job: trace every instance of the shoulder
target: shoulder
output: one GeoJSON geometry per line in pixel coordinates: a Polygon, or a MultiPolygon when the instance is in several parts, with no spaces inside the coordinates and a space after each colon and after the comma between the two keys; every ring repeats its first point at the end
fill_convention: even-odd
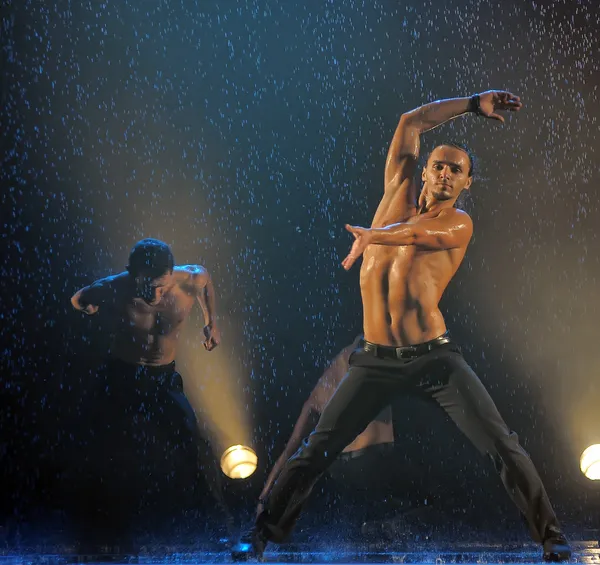
{"type": "Polygon", "coordinates": [[[116,275],[111,275],[97,280],[90,285],[89,288],[100,289],[116,289],[124,287],[129,280],[129,275],[127,272],[123,272],[116,275]]]}
{"type": "Polygon", "coordinates": [[[190,285],[198,287],[202,287],[205,286],[209,277],[208,271],[202,265],[193,264],[191,265],[187,265],[175,266],[173,273],[178,283],[182,285],[190,285]]]}
{"type": "Polygon", "coordinates": [[[462,210],[455,208],[447,208],[440,213],[439,217],[443,219],[450,224],[454,225],[457,228],[464,228],[472,230],[473,226],[472,220],[468,213],[462,210]]]}
{"type": "Polygon", "coordinates": [[[203,266],[196,264],[192,264],[186,265],[175,266],[174,273],[181,273],[189,275],[187,276],[192,276],[202,274],[207,272],[203,266]]]}

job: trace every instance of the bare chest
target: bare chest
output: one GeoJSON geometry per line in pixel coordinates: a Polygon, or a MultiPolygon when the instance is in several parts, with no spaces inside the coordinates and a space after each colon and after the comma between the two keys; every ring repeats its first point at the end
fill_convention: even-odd
{"type": "Polygon", "coordinates": [[[165,297],[157,306],[150,306],[140,299],[134,299],[130,301],[125,305],[123,321],[123,329],[128,329],[136,333],[144,333],[167,336],[178,330],[188,316],[193,305],[193,298],[183,295],[181,296],[173,296],[165,297]]]}
{"type": "Polygon", "coordinates": [[[415,246],[393,246],[371,245],[364,251],[363,261],[361,269],[361,281],[366,282],[370,280],[376,280],[383,276],[393,272],[397,275],[401,274],[405,277],[409,273],[417,260],[418,255],[415,246]]]}
{"type": "Polygon", "coordinates": [[[455,271],[454,262],[451,257],[452,251],[444,250],[432,251],[420,250],[413,246],[380,246],[372,245],[365,251],[361,273],[361,284],[362,288],[376,287],[389,292],[400,292],[404,289],[408,290],[410,294],[418,294],[420,289],[444,287],[455,271]]]}

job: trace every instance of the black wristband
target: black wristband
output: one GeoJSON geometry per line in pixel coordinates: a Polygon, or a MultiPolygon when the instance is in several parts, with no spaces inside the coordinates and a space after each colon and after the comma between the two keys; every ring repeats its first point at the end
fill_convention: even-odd
{"type": "Polygon", "coordinates": [[[468,107],[468,111],[474,113],[479,116],[483,116],[485,115],[482,111],[480,103],[480,94],[476,94],[471,96],[468,107]]]}

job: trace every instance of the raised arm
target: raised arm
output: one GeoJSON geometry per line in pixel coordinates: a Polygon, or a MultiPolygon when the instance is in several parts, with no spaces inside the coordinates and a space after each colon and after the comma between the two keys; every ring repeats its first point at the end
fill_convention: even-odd
{"type": "MultiPolygon", "coordinates": [[[[509,92],[491,90],[468,97],[439,100],[419,107],[402,115],[390,147],[386,164],[386,185],[394,179],[402,170],[406,157],[418,158],[420,142],[420,135],[459,116],[471,112],[504,123],[504,118],[496,111],[515,111],[521,108],[520,98],[509,92]]],[[[400,178],[406,175],[400,174],[400,178]]]]}
{"type": "Polygon", "coordinates": [[[77,310],[89,315],[93,315],[97,313],[101,305],[110,299],[115,290],[114,285],[115,277],[111,276],[94,282],[90,285],[83,288],[76,292],[71,298],[71,304],[77,310]]]}
{"type": "Polygon", "coordinates": [[[198,302],[203,312],[205,325],[204,332],[206,339],[204,343],[205,348],[209,351],[213,350],[221,341],[220,331],[217,324],[216,305],[216,295],[213,283],[209,273],[204,267],[200,266],[191,266],[193,284],[198,302]]]}
{"type": "Polygon", "coordinates": [[[456,98],[436,101],[419,107],[403,114],[400,119],[388,151],[385,170],[385,185],[386,189],[402,183],[406,179],[413,178],[416,162],[419,156],[420,146],[420,135],[454,118],[470,111],[471,98],[456,98]]]}
{"type": "Polygon", "coordinates": [[[416,195],[415,172],[420,150],[420,135],[425,132],[439,125],[468,111],[470,102],[470,98],[459,98],[434,102],[417,108],[402,115],[396,129],[387,154],[384,177],[384,194],[373,220],[372,227],[381,227],[393,222],[397,222],[414,214],[416,207],[416,195]]]}
{"type": "Polygon", "coordinates": [[[382,227],[391,223],[398,222],[414,214],[416,207],[416,187],[414,176],[420,150],[420,135],[461,115],[470,112],[503,122],[504,118],[496,111],[501,110],[518,110],[521,106],[520,98],[506,91],[488,91],[470,97],[446,99],[426,104],[403,114],[400,119],[388,151],[386,162],[384,184],[385,188],[384,195],[373,220],[372,227],[382,227]]]}

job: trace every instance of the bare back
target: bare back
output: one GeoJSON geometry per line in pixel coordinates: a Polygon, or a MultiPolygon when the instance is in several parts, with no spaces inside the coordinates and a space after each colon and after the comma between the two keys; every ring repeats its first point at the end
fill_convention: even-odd
{"type": "MultiPolygon", "coordinates": [[[[365,250],[360,275],[360,282],[363,305],[365,339],[374,343],[397,346],[421,343],[433,339],[446,331],[445,322],[438,306],[444,291],[463,260],[467,244],[457,248],[438,250],[421,249],[413,245],[393,246],[371,245],[365,250]]],[[[435,217],[429,214],[418,215],[415,205],[403,209],[395,203],[395,198],[385,194],[371,226],[376,228],[399,222],[414,224],[435,217]]]]}

